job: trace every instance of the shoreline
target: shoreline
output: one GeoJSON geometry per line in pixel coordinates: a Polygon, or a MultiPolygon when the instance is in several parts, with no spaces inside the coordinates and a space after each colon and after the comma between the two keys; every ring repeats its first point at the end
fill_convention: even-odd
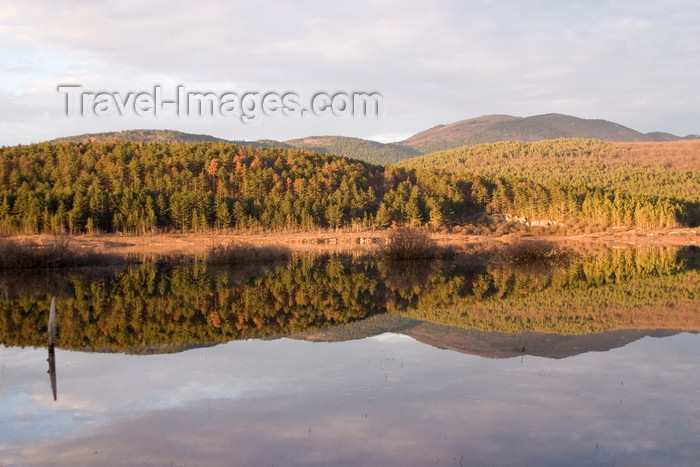
{"type": "MultiPolygon", "coordinates": [[[[285,246],[296,252],[372,251],[385,243],[391,229],[354,232],[332,231],[276,233],[153,233],[140,235],[108,234],[54,236],[49,234],[3,236],[11,241],[41,245],[52,244],[57,238],[69,240],[71,246],[100,253],[123,255],[202,255],[211,247],[235,241],[256,246],[285,246]]],[[[535,236],[525,235],[483,236],[433,231],[430,235],[439,245],[461,247],[480,245],[508,244],[518,241],[548,241],[558,243],[588,244],[618,247],[652,245],[671,246],[700,245],[700,229],[694,228],[678,229],[660,229],[652,230],[636,229],[602,232],[568,236],[547,235],[535,236]]]]}

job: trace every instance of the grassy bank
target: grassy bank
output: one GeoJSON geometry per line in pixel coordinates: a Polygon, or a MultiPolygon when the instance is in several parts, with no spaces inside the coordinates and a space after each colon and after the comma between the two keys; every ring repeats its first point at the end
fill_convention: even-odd
{"type": "MultiPolygon", "coordinates": [[[[328,230],[303,232],[219,233],[200,234],[96,235],[55,236],[49,235],[13,236],[0,238],[0,269],[61,267],[110,264],[151,259],[168,259],[209,258],[211,262],[231,263],[257,261],[292,254],[350,252],[359,254],[382,255],[387,259],[425,259],[446,258],[465,253],[503,247],[506,253],[516,244],[539,242],[581,249],[590,246],[697,245],[700,240],[699,231],[690,229],[630,230],[571,236],[487,235],[467,235],[463,232],[430,232],[423,230],[421,236],[416,236],[414,229],[386,229],[388,230],[343,231],[328,230]]],[[[501,260],[513,262],[527,261],[527,257],[512,249],[510,257],[504,256],[501,260]]]]}
{"type": "Polygon", "coordinates": [[[117,264],[127,262],[128,258],[122,255],[113,253],[97,252],[90,248],[84,248],[73,243],[69,237],[57,237],[53,241],[40,244],[29,241],[21,241],[4,238],[0,239],[0,269],[58,268],[88,266],[101,266],[117,264]]]}

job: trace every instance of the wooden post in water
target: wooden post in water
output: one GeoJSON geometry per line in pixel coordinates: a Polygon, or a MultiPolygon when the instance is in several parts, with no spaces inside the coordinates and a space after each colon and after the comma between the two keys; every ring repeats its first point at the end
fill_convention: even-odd
{"type": "Polygon", "coordinates": [[[53,296],[51,302],[49,319],[48,326],[48,343],[49,347],[53,347],[55,345],[56,331],[56,298],[57,297],[53,296]]]}
{"type": "Polygon", "coordinates": [[[57,385],[56,380],[55,357],[56,324],[56,298],[54,295],[51,302],[48,329],[48,356],[50,381],[54,400],[57,400],[57,385]]]}

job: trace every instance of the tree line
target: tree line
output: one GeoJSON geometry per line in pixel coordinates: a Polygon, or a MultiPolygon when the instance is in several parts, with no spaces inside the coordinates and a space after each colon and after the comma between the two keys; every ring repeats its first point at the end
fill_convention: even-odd
{"type": "Polygon", "coordinates": [[[384,228],[394,224],[441,228],[499,218],[522,222],[587,223],[601,226],[662,227],[700,224],[700,174],[696,171],[644,166],[626,161],[610,162],[604,158],[605,143],[574,139],[543,143],[500,143],[422,156],[394,166],[380,166],[349,158],[291,149],[246,147],[228,143],[94,142],[45,143],[0,148],[0,232],[5,234],[122,232],[141,233],[160,231],[198,232],[233,229],[251,229],[384,228]]]}

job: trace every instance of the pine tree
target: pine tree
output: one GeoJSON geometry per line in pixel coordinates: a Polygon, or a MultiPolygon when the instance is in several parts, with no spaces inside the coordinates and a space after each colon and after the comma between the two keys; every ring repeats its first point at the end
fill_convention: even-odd
{"type": "Polygon", "coordinates": [[[384,203],[380,203],[374,222],[377,227],[383,228],[388,227],[392,219],[391,218],[389,211],[384,203]]]}
{"type": "Polygon", "coordinates": [[[231,215],[227,203],[221,198],[216,199],[215,215],[216,213],[216,227],[218,230],[225,229],[229,227],[231,223],[231,215]]]}

